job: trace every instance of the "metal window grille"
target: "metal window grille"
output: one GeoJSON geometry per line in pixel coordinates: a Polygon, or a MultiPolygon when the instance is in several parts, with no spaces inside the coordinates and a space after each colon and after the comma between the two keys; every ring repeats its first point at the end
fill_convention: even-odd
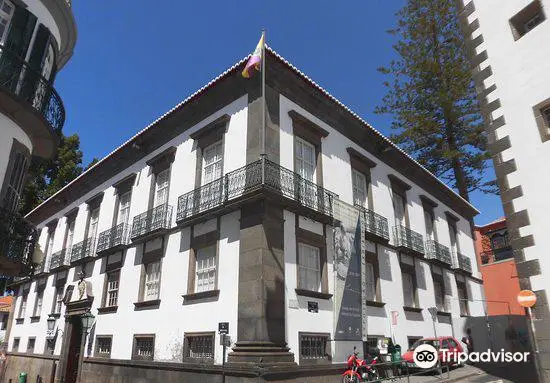
{"type": "Polygon", "coordinates": [[[111,353],[111,349],[112,339],[109,337],[98,337],[97,340],[97,353],[100,354],[109,354],[111,353]]]}
{"type": "Polygon", "coordinates": [[[304,359],[322,359],[327,358],[326,349],[328,338],[327,336],[319,335],[301,335],[300,342],[300,357],[304,359]]]}
{"type": "Polygon", "coordinates": [[[154,349],[154,339],[151,337],[136,337],[136,355],[142,357],[152,358],[153,357],[154,349]]]}
{"type": "Polygon", "coordinates": [[[188,336],[187,339],[188,344],[187,353],[187,358],[202,359],[214,359],[214,336],[210,335],[205,335],[203,336],[188,336]]]}

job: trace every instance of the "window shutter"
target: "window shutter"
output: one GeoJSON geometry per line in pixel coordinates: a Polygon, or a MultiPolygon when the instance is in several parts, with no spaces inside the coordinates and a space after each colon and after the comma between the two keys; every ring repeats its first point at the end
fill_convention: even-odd
{"type": "Polygon", "coordinates": [[[16,6],[12,20],[6,44],[6,48],[24,59],[26,55],[36,22],[36,17],[25,9],[19,6],[16,6]]]}
{"type": "Polygon", "coordinates": [[[48,29],[42,24],[40,24],[35,38],[34,43],[29,61],[31,68],[40,73],[42,72],[42,67],[44,56],[50,40],[50,33],[48,29]]]}

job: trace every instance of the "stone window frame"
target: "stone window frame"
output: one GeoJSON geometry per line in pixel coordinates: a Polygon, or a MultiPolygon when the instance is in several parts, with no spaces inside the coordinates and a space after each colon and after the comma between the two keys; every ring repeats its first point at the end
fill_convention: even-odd
{"type": "Polygon", "coordinates": [[[367,300],[366,302],[367,306],[383,307],[385,304],[382,300],[381,290],[380,267],[379,259],[377,253],[378,247],[376,243],[374,245],[377,252],[371,252],[365,249],[365,262],[373,265],[373,272],[375,279],[375,301],[367,300]]]}
{"type": "MultiPolygon", "coordinates": [[[[370,210],[373,210],[373,197],[372,186],[371,169],[375,167],[376,163],[365,156],[355,149],[351,147],[347,147],[347,151],[349,155],[350,159],[350,165],[352,169],[364,175],[365,176],[367,197],[367,206],[362,206],[370,210]]],[[[352,196],[354,202],[355,200],[355,196],[352,196]]],[[[352,181],[351,185],[353,185],[353,177],[352,181]]]]}
{"type": "Polygon", "coordinates": [[[62,249],[68,249],[67,245],[69,229],[70,225],[73,224],[73,236],[71,246],[74,245],[74,237],[76,225],[76,219],[79,211],[79,207],[75,207],[75,208],[71,210],[65,214],[65,231],[64,233],[62,249]]]}
{"type": "Polygon", "coordinates": [[[333,295],[329,293],[328,278],[328,268],[326,242],[326,226],[323,224],[323,236],[300,227],[299,226],[299,216],[296,215],[296,264],[296,287],[295,291],[297,295],[322,299],[330,299],[333,295]],[[320,262],[320,291],[313,291],[302,288],[300,284],[299,269],[299,247],[300,243],[314,247],[319,248],[320,262]]]}
{"type": "MultiPolygon", "coordinates": [[[[398,194],[403,200],[404,208],[403,206],[404,212],[404,219],[406,228],[410,228],[410,223],[408,203],[407,193],[411,188],[411,186],[394,175],[392,174],[388,174],[388,178],[390,182],[391,191],[392,193],[392,205],[396,204],[395,203],[394,194],[398,194]]],[[[395,219],[395,206],[393,206],[394,210],[394,221],[395,219]]]]}
{"type": "Polygon", "coordinates": [[[132,349],[131,360],[154,360],[155,352],[156,335],[154,334],[134,334],[132,340],[133,338],[132,345],[132,349]],[[151,338],[152,340],[152,354],[150,357],[137,355],[137,339],[139,339],[140,338],[151,338]]]}
{"type": "Polygon", "coordinates": [[[207,233],[194,237],[194,227],[190,228],[191,243],[189,251],[188,273],[187,288],[187,293],[183,295],[184,300],[187,302],[199,299],[208,298],[217,298],[219,295],[219,260],[220,250],[219,246],[220,234],[220,221],[218,217],[216,230],[211,231],[207,233]],[[195,291],[196,277],[196,257],[197,251],[201,248],[213,246],[213,244],[216,248],[216,270],[215,287],[213,290],[198,292],[195,291]]]}
{"type": "Polygon", "coordinates": [[[150,169],[151,179],[150,190],[148,204],[146,211],[148,211],[154,208],[154,203],[156,191],[156,183],[158,174],[159,174],[165,170],[169,170],[168,193],[166,200],[168,204],[170,194],[171,180],[172,175],[171,168],[173,162],[174,162],[177,149],[174,145],[166,149],[152,158],[146,161],[146,165],[148,165],[150,169]]]}
{"type": "Polygon", "coordinates": [[[11,147],[8,161],[2,186],[0,190],[0,206],[5,208],[8,210],[13,211],[17,210],[17,206],[13,206],[9,207],[5,205],[9,187],[10,181],[13,175],[14,169],[18,155],[23,156],[24,160],[20,173],[18,189],[16,191],[19,197],[20,197],[24,187],[28,169],[31,161],[31,154],[28,148],[14,137],[11,147]]]}
{"type": "Polygon", "coordinates": [[[112,350],[112,343],[113,335],[111,334],[103,334],[99,335],[96,335],[94,345],[94,357],[101,358],[108,358],[108,360],[111,356],[112,350]],[[109,339],[110,341],[109,353],[101,353],[98,351],[99,347],[99,340],[101,339],[109,339]]]}
{"type": "MultiPolygon", "coordinates": [[[[112,185],[115,190],[116,201],[115,201],[112,225],[111,227],[116,227],[117,225],[120,207],[120,197],[127,193],[132,193],[136,178],[137,178],[137,173],[132,173],[114,184],[112,185]]],[[[130,225],[130,215],[128,215],[128,220],[125,225],[130,225]]],[[[131,208],[131,204],[132,194],[130,194],[130,210],[131,208]]]]}
{"type": "Polygon", "coordinates": [[[544,8],[539,0],[534,0],[522,9],[509,19],[510,28],[515,41],[517,41],[546,20],[546,16],[544,10],[544,8]],[[540,14],[541,18],[540,22],[539,22],[528,31],[525,30],[525,24],[529,21],[533,19],[537,14],[540,14]]]}
{"type": "Polygon", "coordinates": [[[534,106],[533,107],[533,111],[540,136],[542,142],[546,142],[546,141],[550,140],[550,97],[541,102],[534,106]],[[545,115],[547,114],[542,112],[548,110],[549,116],[545,115]]]}
{"type": "MultiPolygon", "coordinates": [[[[406,311],[418,312],[422,311],[419,300],[417,275],[416,268],[416,260],[412,257],[410,257],[413,261],[414,264],[412,265],[403,261],[403,254],[400,254],[399,264],[400,266],[400,270],[401,274],[408,274],[412,276],[413,290],[413,300],[414,306],[409,306],[405,305],[405,300],[403,303],[403,309],[406,311]]],[[[404,287],[402,281],[402,291],[404,295],[404,287]]]]}
{"type": "Polygon", "coordinates": [[[100,192],[85,202],[87,206],[87,214],[86,223],[83,240],[88,241],[90,233],[89,232],[91,223],[92,213],[96,210],[98,210],[98,226],[96,234],[97,236],[99,233],[99,220],[101,212],[101,205],[104,196],[104,192],[100,192]]]}
{"type": "Polygon", "coordinates": [[[298,333],[299,365],[321,365],[328,364],[332,363],[331,340],[330,333],[320,332],[315,332],[299,331],[298,333]],[[324,357],[320,358],[304,358],[302,351],[302,336],[324,337],[326,342],[325,346],[324,357]]]}
{"type": "Polygon", "coordinates": [[[36,346],[36,337],[32,336],[34,337],[29,337],[28,340],[26,349],[26,353],[29,354],[34,354],[34,353],[36,346]],[[31,345],[31,340],[32,342],[32,348],[30,347],[31,345]]]}
{"type": "Polygon", "coordinates": [[[195,189],[202,187],[203,160],[203,151],[207,148],[218,142],[221,142],[222,170],[222,178],[224,175],[223,168],[225,157],[225,135],[228,129],[231,116],[227,114],[224,114],[210,123],[190,135],[190,138],[195,141],[196,153],[195,176],[195,189]]]}
{"type": "MultiPolygon", "coordinates": [[[[161,292],[162,274],[163,264],[162,253],[154,257],[149,257],[141,263],[140,274],[140,279],[138,293],[138,298],[137,302],[134,302],[135,310],[146,307],[157,308],[159,307],[161,301],[160,296],[161,292]],[[157,299],[144,300],[145,296],[146,270],[147,265],[158,262],[160,270],[159,277],[159,291],[157,299]]],[[[164,248],[164,242],[162,246],[164,248]]]]}
{"type": "Polygon", "coordinates": [[[120,294],[121,284],[120,285],[121,277],[121,268],[120,266],[117,268],[112,268],[108,270],[104,273],[104,279],[102,296],[101,305],[98,309],[98,313],[102,314],[103,313],[107,313],[116,312],[118,308],[118,301],[120,297],[119,292],[120,294]],[[107,306],[108,300],[108,290],[109,276],[115,273],[118,273],[118,286],[117,293],[118,291],[117,300],[117,304],[112,306],[107,306]]]}
{"type": "Polygon", "coordinates": [[[294,165],[293,166],[293,170],[296,174],[296,164],[294,160],[296,149],[296,136],[312,145],[315,149],[315,154],[316,164],[315,168],[316,180],[315,184],[322,187],[323,183],[322,149],[322,139],[326,138],[330,133],[295,110],[290,110],[288,113],[292,121],[293,133],[293,151],[292,156],[294,165]]]}
{"type": "Polygon", "coordinates": [[[184,332],[183,353],[183,362],[189,362],[207,364],[214,364],[215,360],[216,343],[215,342],[215,331],[208,331],[204,332],[184,332]],[[212,340],[212,358],[194,358],[189,356],[190,352],[189,341],[190,338],[196,338],[199,337],[210,337],[212,340]]]}
{"type": "Polygon", "coordinates": [[[426,240],[429,240],[427,229],[426,214],[428,214],[432,221],[432,227],[433,241],[438,242],[437,226],[437,222],[435,212],[435,208],[439,205],[428,197],[424,195],[419,195],[423,210],[423,216],[425,223],[425,231],[426,235],[425,236],[426,240]]]}
{"type": "Polygon", "coordinates": [[[13,338],[12,347],[12,352],[19,352],[20,343],[21,339],[20,337],[15,337],[13,338]]]}
{"type": "Polygon", "coordinates": [[[465,281],[456,280],[458,300],[459,300],[459,304],[460,316],[463,317],[468,317],[472,314],[470,314],[470,309],[469,305],[470,297],[468,293],[467,282],[465,281]],[[460,297],[460,290],[463,290],[466,298],[465,305],[465,312],[463,312],[460,303],[461,298],[460,297]]]}
{"type": "Polygon", "coordinates": [[[450,307],[447,307],[446,297],[447,295],[447,289],[445,285],[444,270],[443,268],[439,268],[442,274],[438,274],[438,273],[434,271],[434,266],[432,265],[431,269],[432,281],[434,285],[434,299],[435,297],[435,282],[437,282],[441,285],[444,310],[439,310],[438,308],[438,312],[443,313],[447,313],[450,311],[450,307]]]}

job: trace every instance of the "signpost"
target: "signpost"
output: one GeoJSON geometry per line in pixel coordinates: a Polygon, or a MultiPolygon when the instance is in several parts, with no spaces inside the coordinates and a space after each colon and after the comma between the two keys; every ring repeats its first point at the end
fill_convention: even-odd
{"type": "MultiPolygon", "coordinates": [[[[229,334],[229,322],[219,322],[218,325],[218,332],[220,335],[220,342],[223,347],[222,362],[222,368],[225,364],[226,354],[226,346],[230,346],[231,340],[229,336],[226,334],[229,334]]],[[[225,382],[225,370],[223,370],[222,373],[222,382],[225,382]]]]}

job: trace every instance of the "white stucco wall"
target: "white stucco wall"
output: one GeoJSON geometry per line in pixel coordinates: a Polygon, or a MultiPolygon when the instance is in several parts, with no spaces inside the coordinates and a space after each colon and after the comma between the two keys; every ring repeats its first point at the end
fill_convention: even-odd
{"type": "Polygon", "coordinates": [[[32,154],[33,146],[30,137],[16,124],[8,117],[0,113],[0,188],[3,183],[6,173],[14,138],[30,150],[28,151],[32,154]]]}
{"type": "Polygon", "coordinates": [[[512,146],[502,153],[504,160],[515,159],[517,170],[507,176],[510,189],[521,184],[523,196],[513,200],[513,207],[515,212],[527,209],[531,225],[520,228],[520,235],[525,236],[531,234],[535,237],[535,246],[524,248],[525,260],[538,259],[541,267],[541,274],[530,278],[532,290],[550,289],[550,285],[546,277],[550,272],[550,261],[547,256],[547,250],[550,246],[550,239],[547,233],[547,213],[550,209],[550,202],[547,191],[550,186],[550,179],[543,175],[550,174],[550,141],[542,142],[540,137],[533,110],[534,106],[550,97],[550,45],[548,41],[550,34],[550,0],[541,0],[542,7],[547,19],[516,41],[515,41],[510,27],[509,20],[532,1],[530,0],[504,1],[492,0],[474,1],[476,11],[467,19],[471,22],[477,17],[481,27],[475,31],[471,38],[483,35],[484,42],[476,49],[479,54],[486,49],[489,58],[481,64],[482,69],[490,65],[493,73],[485,82],[485,88],[495,84],[498,88],[489,95],[489,101],[499,98],[502,106],[492,113],[493,120],[503,115],[507,124],[497,130],[497,138],[508,136],[512,146]]]}

